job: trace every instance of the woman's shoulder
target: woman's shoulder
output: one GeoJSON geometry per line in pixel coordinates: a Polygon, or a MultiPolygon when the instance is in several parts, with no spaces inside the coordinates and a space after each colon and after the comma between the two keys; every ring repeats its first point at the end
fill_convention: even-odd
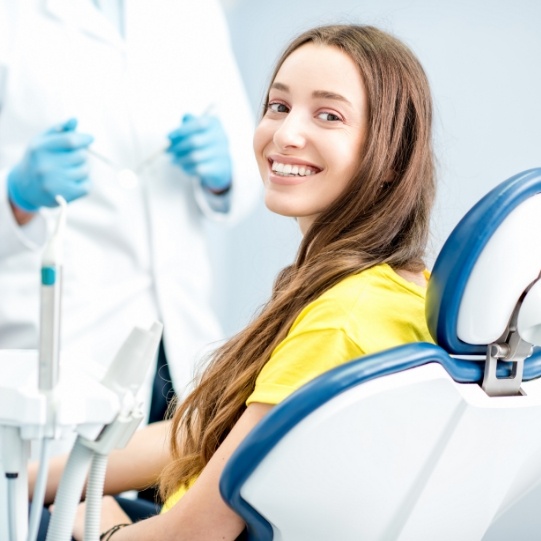
{"type": "Polygon", "coordinates": [[[380,264],[343,279],[306,306],[298,317],[295,326],[306,324],[337,328],[349,328],[352,323],[357,326],[360,321],[377,318],[382,314],[387,320],[390,311],[395,312],[402,309],[424,312],[425,288],[407,280],[398,274],[389,266],[385,264],[380,264]]]}
{"type": "Polygon", "coordinates": [[[421,285],[396,272],[388,264],[379,264],[345,278],[327,290],[318,300],[325,302],[331,301],[343,303],[347,305],[355,304],[361,299],[373,296],[380,297],[383,295],[394,294],[411,296],[419,298],[424,302],[426,290],[426,287],[421,285]]]}

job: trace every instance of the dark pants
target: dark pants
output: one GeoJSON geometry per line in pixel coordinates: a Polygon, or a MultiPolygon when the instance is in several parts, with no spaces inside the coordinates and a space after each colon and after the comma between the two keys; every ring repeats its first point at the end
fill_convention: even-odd
{"type": "Polygon", "coordinates": [[[151,403],[149,415],[149,424],[152,423],[162,421],[165,417],[169,405],[174,396],[174,390],[172,385],[170,373],[162,341],[159,347],[157,359],[157,365],[153,385],[151,403]]]}
{"type": "MultiPolygon", "coordinates": [[[[175,396],[168,365],[163,345],[161,341],[157,358],[157,365],[153,385],[151,403],[149,414],[149,424],[164,420],[170,403],[175,396]]],[[[159,497],[155,487],[150,487],[139,492],[138,498],[152,502],[163,503],[159,501],[159,497]]]]}

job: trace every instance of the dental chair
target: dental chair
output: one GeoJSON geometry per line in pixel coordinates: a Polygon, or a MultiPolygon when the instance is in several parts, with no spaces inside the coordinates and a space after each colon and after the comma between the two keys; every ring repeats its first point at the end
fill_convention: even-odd
{"type": "Polygon", "coordinates": [[[248,539],[260,541],[348,541],[353,540],[480,541],[493,523],[541,482],[541,355],[532,352],[541,342],[541,169],[533,169],[511,177],[482,198],[464,217],[451,234],[436,261],[427,290],[426,320],[435,343],[409,344],[358,359],[331,370],[303,387],[273,409],[242,443],[227,464],[219,484],[223,498],[247,523],[248,539]]]}

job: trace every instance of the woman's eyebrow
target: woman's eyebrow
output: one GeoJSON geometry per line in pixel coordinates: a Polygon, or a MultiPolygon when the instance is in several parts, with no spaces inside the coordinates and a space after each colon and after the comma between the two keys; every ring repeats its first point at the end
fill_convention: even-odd
{"type": "Polygon", "coordinates": [[[352,103],[348,99],[341,95],[331,91],[321,90],[317,90],[312,93],[313,98],[320,98],[334,100],[343,102],[349,104],[351,107],[352,103]]]}
{"type": "Polygon", "coordinates": [[[272,89],[274,89],[282,91],[289,92],[289,87],[283,83],[277,82],[276,81],[272,83],[271,88],[272,89]]]}
{"type": "MultiPolygon", "coordinates": [[[[346,98],[340,94],[331,91],[323,90],[316,90],[312,92],[312,97],[316,98],[333,100],[340,101],[352,106],[352,103],[346,98]]],[[[276,81],[272,83],[271,88],[277,90],[290,93],[290,88],[286,85],[280,82],[276,81]]]]}

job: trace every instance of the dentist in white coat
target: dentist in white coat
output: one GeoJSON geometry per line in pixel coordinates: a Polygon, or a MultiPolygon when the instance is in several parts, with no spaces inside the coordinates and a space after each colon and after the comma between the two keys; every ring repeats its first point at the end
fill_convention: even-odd
{"type": "MultiPolygon", "coordinates": [[[[175,390],[181,394],[192,379],[194,363],[208,344],[223,337],[209,305],[212,274],[206,250],[203,225],[205,219],[236,221],[249,211],[258,194],[257,172],[251,151],[252,117],[230,46],[225,19],[217,0],[129,0],[1,0],[0,5],[0,348],[38,348],[38,335],[40,259],[45,240],[57,211],[54,195],[61,194],[69,201],[65,247],[62,334],[62,359],[103,371],[134,324],[148,326],[155,318],[164,322],[163,344],[175,390]],[[124,168],[138,171],[138,176],[118,172],[124,168]]],[[[148,373],[145,393],[148,404],[154,373],[148,373]]]]}

